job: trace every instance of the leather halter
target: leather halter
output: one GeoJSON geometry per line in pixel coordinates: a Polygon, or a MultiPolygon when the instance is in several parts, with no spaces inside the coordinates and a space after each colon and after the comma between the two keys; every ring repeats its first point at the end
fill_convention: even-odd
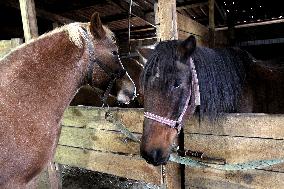
{"type": "Polygon", "coordinates": [[[190,88],[190,91],[185,103],[182,113],[180,115],[177,120],[174,120],[170,119],[154,114],[150,112],[144,112],[144,117],[158,122],[164,124],[162,125],[168,126],[171,128],[177,129],[178,133],[179,133],[182,127],[183,118],[188,110],[189,110],[189,114],[192,115],[194,112],[197,106],[200,105],[200,96],[198,80],[197,74],[194,63],[192,58],[190,57],[188,61],[190,65],[191,69],[192,76],[192,80],[190,88]]]}
{"type": "Polygon", "coordinates": [[[121,78],[126,74],[126,70],[123,68],[116,71],[112,70],[109,66],[105,64],[95,57],[95,49],[93,45],[92,44],[92,40],[86,29],[82,27],[84,34],[83,34],[85,37],[87,42],[89,53],[89,58],[90,62],[88,66],[88,69],[86,79],[87,83],[91,85],[92,87],[93,83],[93,75],[94,67],[95,63],[107,74],[110,79],[109,78],[109,83],[107,88],[102,97],[101,98],[103,105],[105,105],[108,97],[113,86],[116,81],[116,80],[121,78]]]}

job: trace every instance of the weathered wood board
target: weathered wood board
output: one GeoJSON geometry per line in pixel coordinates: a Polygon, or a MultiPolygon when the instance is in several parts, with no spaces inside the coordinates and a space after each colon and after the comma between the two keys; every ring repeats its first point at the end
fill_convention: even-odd
{"type": "Polygon", "coordinates": [[[164,41],[165,40],[173,40],[178,39],[177,24],[177,17],[176,4],[176,0],[159,0],[157,4],[158,4],[158,8],[156,10],[156,15],[158,18],[159,22],[158,37],[157,35],[158,40],[164,41]]]}
{"type": "Polygon", "coordinates": [[[186,188],[195,189],[237,189],[284,189],[284,172],[276,172],[264,170],[235,171],[222,171],[211,169],[203,169],[189,168],[187,167],[185,172],[186,176],[186,188]]]}
{"type": "MultiPolygon", "coordinates": [[[[155,167],[146,163],[139,155],[139,144],[128,139],[119,130],[115,125],[105,120],[105,109],[99,108],[77,107],[69,107],[65,112],[62,122],[62,128],[57,150],[56,152],[55,161],[62,164],[66,164],[115,175],[132,179],[139,180],[160,185],[160,167],[155,167]]],[[[143,113],[143,109],[125,109],[111,108],[110,110],[116,120],[117,118],[124,123],[131,132],[139,138],[142,132],[143,113]]],[[[167,184],[169,188],[176,188],[177,185],[180,185],[180,174],[179,165],[175,163],[170,163],[167,167],[167,184]]]]}
{"type": "Polygon", "coordinates": [[[197,45],[204,46],[208,46],[208,38],[209,32],[208,28],[197,22],[179,13],[177,13],[177,19],[178,35],[178,39],[183,40],[187,38],[187,37],[194,34],[197,40],[197,45]]]}
{"type": "Polygon", "coordinates": [[[22,20],[23,30],[24,30],[25,42],[26,42],[32,39],[33,38],[38,37],[38,31],[36,15],[35,6],[34,0],[19,0],[20,7],[22,20]]]}
{"type": "MultiPolygon", "coordinates": [[[[140,180],[156,184],[160,184],[160,167],[154,167],[146,163],[139,155],[139,144],[126,139],[116,126],[105,120],[105,110],[99,108],[77,107],[70,107],[66,110],[62,123],[62,129],[56,154],[56,162],[80,167],[116,175],[132,179],[140,180]]],[[[284,130],[281,129],[284,122],[284,115],[252,114],[226,114],[219,118],[214,124],[205,119],[200,121],[198,116],[185,123],[185,147],[191,150],[200,151],[204,152],[207,156],[224,158],[229,163],[237,163],[265,159],[284,158],[284,130]]],[[[283,173],[284,175],[284,164],[277,165],[261,170],[239,171],[222,171],[211,169],[199,169],[188,167],[185,170],[185,185],[189,188],[266,188],[270,185],[275,184],[268,188],[281,188],[284,184],[283,173]]],[[[123,122],[128,129],[139,138],[142,132],[143,114],[143,109],[126,109],[110,108],[111,111],[115,118],[123,122]]],[[[172,163],[167,166],[169,188],[179,188],[176,174],[181,174],[177,164],[172,163]]]]}
{"type": "Polygon", "coordinates": [[[1,40],[0,43],[0,58],[1,58],[7,54],[14,48],[18,46],[23,43],[23,40],[19,38],[14,38],[10,40],[1,40]]]}
{"type": "MultiPolygon", "coordinates": [[[[204,152],[207,156],[221,158],[225,159],[227,163],[242,163],[256,160],[279,159],[284,159],[284,115],[254,114],[229,114],[219,118],[214,124],[205,119],[201,121],[197,118],[187,122],[185,129],[185,147],[191,150],[204,152]]],[[[247,188],[261,189],[268,188],[284,188],[284,164],[280,164],[260,170],[238,171],[223,171],[206,168],[204,169],[199,169],[188,167],[185,168],[185,182],[186,188],[204,188],[217,189],[228,188],[232,189],[247,188]]]]}

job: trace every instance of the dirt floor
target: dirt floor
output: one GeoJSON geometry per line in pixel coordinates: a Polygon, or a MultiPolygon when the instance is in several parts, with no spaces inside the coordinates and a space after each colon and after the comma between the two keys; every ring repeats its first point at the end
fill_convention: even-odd
{"type": "Polygon", "coordinates": [[[91,171],[84,169],[62,165],[62,188],[65,189],[160,189],[160,187],[155,185],[129,179],[115,176],[108,174],[97,172],[91,171]]]}

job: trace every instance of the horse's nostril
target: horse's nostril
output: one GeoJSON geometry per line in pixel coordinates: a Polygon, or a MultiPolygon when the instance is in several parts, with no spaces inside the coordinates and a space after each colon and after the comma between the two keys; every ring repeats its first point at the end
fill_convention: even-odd
{"type": "Polygon", "coordinates": [[[152,150],[151,153],[153,161],[154,162],[158,162],[161,158],[162,160],[162,151],[159,149],[155,149],[157,150],[152,150]]]}
{"type": "Polygon", "coordinates": [[[145,151],[141,151],[141,156],[145,159],[147,163],[150,163],[156,166],[159,165],[164,164],[167,160],[167,158],[164,158],[163,155],[163,151],[160,149],[157,149],[153,150],[149,152],[145,151]]]}

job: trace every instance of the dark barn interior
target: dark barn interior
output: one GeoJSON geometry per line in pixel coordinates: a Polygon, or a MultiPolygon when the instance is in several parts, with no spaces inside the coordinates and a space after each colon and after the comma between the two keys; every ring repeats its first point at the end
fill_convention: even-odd
{"type": "MultiPolygon", "coordinates": [[[[201,44],[209,47],[239,47],[249,52],[256,58],[262,60],[273,60],[281,70],[284,70],[284,7],[279,0],[257,0],[253,1],[243,0],[215,0],[214,4],[213,21],[213,35],[210,33],[210,28],[212,32],[212,19],[210,22],[210,9],[208,0],[176,0],[176,10],[178,14],[195,21],[199,23],[205,28],[209,28],[209,35],[200,36],[205,42],[201,44]],[[214,45],[211,44],[212,35],[214,39],[214,45]]],[[[125,59],[132,58],[140,61],[141,58],[135,49],[141,47],[151,45],[159,41],[158,30],[160,23],[155,17],[158,7],[157,0],[34,0],[38,30],[39,35],[46,33],[62,25],[74,22],[88,22],[93,12],[98,12],[103,23],[109,27],[116,35],[120,50],[120,58],[125,59]]],[[[89,188],[159,188],[156,186],[122,178],[85,170],[66,166],[63,178],[67,180],[66,187],[71,189],[76,187],[89,188]],[[94,182],[98,182],[102,181],[102,185],[94,182]],[[80,183],[75,183],[76,178],[80,183]],[[92,183],[92,186],[87,183],[92,183]]],[[[24,33],[22,23],[20,7],[18,0],[0,0],[0,40],[10,40],[14,38],[19,38],[24,42],[24,33]]],[[[264,80],[255,84],[255,87],[263,87],[264,94],[258,94],[260,100],[258,104],[260,110],[270,113],[270,110],[276,107],[275,113],[284,113],[279,110],[284,110],[284,100],[281,95],[284,94],[284,89],[278,86],[283,86],[283,81],[274,81],[272,82],[264,80]],[[267,96],[278,96],[280,99],[268,99],[271,103],[271,107],[262,107],[261,99],[267,96]],[[273,90],[277,94],[271,94],[273,90]]],[[[72,105],[84,105],[99,106],[96,103],[78,100],[81,101],[72,105]]],[[[177,30],[187,37],[191,34],[198,36],[190,31],[184,31],[178,27],[177,30]]],[[[88,91],[79,98],[93,98],[89,89],[82,89],[88,91]]],[[[1,42],[0,44],[0,57],[1,55],[1,42]]],[[[133,107],[138,108],[134,105],[128,107],[133,107]]],[[[183,39],[183,37],[178,37],[178,39],[183,39]]],[[[144,106],[137,106],[140,108],[144,106]]]]}
{"type": "MultiPolygon", "coordinates": [[[[263,0],[253,1],[247,1],[239,0],[233,1],[215,0],[215,24],[216,32],[220,31],[224,31],[228,37],[228,45],[237,45],[252,52],[255,57],[266,59],[273,58],[282,56],[281,49],[283,49],[284,26],[283,19],[283,8],[278,1],[267,1],[263,0]]],[[[42,34],[53,29],[54,24],[60,25],[71,22],[85,22],[89,21],[91,14],[95,11],[99,12],[103,22],[115,33],[120,43],[120,52],[122,56],[128,54],[128,30],[129,4],[130,0],[82,1],[73,0],[69,1],[63,0],[38,0],[35,2],[39,34],[42,34]]],[[[134,0],[132,8],[132,14],[130,17],[131,28],[130,26],[131,33],[130,37],[132,46],[132,56],[138,56],[134,52],[136,46],[152,44],[156,41],[156,27],[154,11],[155,0],[134,0]]],[[[23,33],[18,0],[2,0],[0,3],[0,20],[1,26],[0,35],[0,39],[23,38],[23,33]]],[[[206,26],[209,24],[208,13],[208,1],[200,0],[177,0],[177,11],[182,14],[206,26]]]]}

